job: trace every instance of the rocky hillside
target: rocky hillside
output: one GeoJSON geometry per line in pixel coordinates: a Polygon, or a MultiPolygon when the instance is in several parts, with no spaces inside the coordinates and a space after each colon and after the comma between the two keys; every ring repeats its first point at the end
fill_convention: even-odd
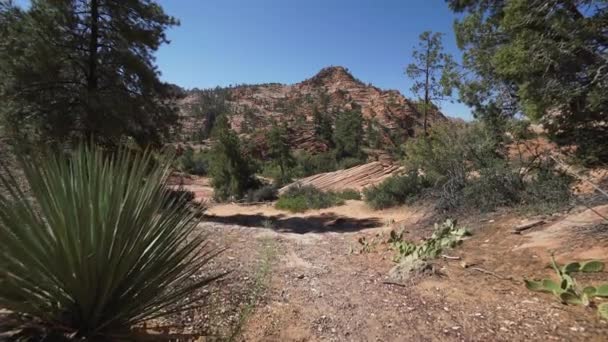
{"type": "MultiPolygon", "coordinates": [[[[398,144],[421,130],[423,117],[413,103],[395,90],[382,90],[369,84],[365,84],[351,75],[345,67],[327,67],[311,78],[293,85],[273,84],[248,85],[208,90],[191,90],[179,103],[183,120],[182,139],[189,141],[201,141],[208,137],[214,119],[221,113],[228,113],[233,129],[254,141],[253,145],[263,148],[265,132],[274,120],[287,123],[291,134],[294,147],[305,149],[311,151],[322,151],[328,148],[323,142],[315,136],[314,113],[325,116],[332,122],[338,112],[360,109],[365,121],[365,130],[369,136],[375,134],[381,146],[385,147],[398,144]]],[[[446,119],[440,112],[436,111],[429,115],[429,123],[446,119]]]]}

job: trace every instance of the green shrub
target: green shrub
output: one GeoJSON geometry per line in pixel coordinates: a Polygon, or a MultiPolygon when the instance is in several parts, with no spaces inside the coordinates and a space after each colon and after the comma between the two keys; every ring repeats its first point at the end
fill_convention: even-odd
{"type": "MultiPolygon", "coordinates": [[[[432,185],[431,193],[438,198],[438,206],[442,209],[453,209],[459,207],[475,208],[484,211],[493,210],[502,206],[515,206],[524,205],[532,209],[552,210],[568,203],[570,199],[570,179],[557,172],[553,164],[547,162],[548,158],[542,155],[522,156],[517,160],[509,155],[508,145],[513,142],[534,136],[527,129],[527,123],[509,122],[511,132],[510,136],[496,136],[491,128],[482,122],[475,122],[470,124],[443,123],[434,125],[427,136],[409,140],[405,147],[406,158],[405,162],[408,169],[421,171],[432,185]]],[[[377,202],[389,203],[393,200],[389,194],[379,194],[377,202]]]]}
{"type": "Polygon", "coordinates": [[[537,170],[536,174],[528,181],[525,191],[522,197],[525,208],[534,212],[549,212],[561,209],[569,204],[572,198],[571,188],[570,188],[573,178],[565,173],[553,169],[551,163],[537,170]]]}
{"type": "Polygon", "coordinates": [[[177,158],[177,163],[180,170],[187,173],[195,175],[203,176],[208,174],[209,168],[209,153],[204,151],[195,152],[191,147],[187,147],[182,154],[182,155],[177,158]]]}
{"type": "MultiPolygon", "coordinates": [[[[479,170],[479,177],[471,177],[467,181],[462,189],[462,196],[463,204],[468,207],[480,209],[482,211],[490,211],[503,206],[512,206],[521,202],[523,189],[525,185],[519,175],[513,170],[509,164],[503,161],[495,161],[495,163],[479,170]]],[[[454,204],[444,202],[439,204],[446,208],[454,207],[454,204]]]]}
{"type": "Polygon", "coordinates": [[[267,184],[262,186],[257,189],[250,189],[247,194],[246,199],[247,202],[255,203],[256,202],[262,202],[273,201],[277,199],[278,190],[276,186],[271,184],[267,184]]]}
{"type": "Polygon", "coordinates": [[[362,155],[359,157],[355,158],[351,157],[347,157],[339,160],[337,163],[337,168],[335,169],[339,170],[351,168],[358,165],[364,164],[366,161],[366,157],[362,155]]]}
{"type": "Polygon", "coordinates": [[[344,200],[339,197],[335,192],[324,192],[310,185],[303,186],[295,185],[287,189],[279,198],[276,204],[276,209],[287,210],[293,212],[303,212],[310,209],[321,209],[344,204],[344,200]]]}
{"type": "Polygon", "coordinates": [[[400,205],[406,203],[407,200],[417,197],[429,185],[425,178],[418,175],[417,172],[412,172],[405,175],[397,175],[388,178],[378,185],[364,189],[364,195],[366,203],[374,209],[382,209],[400,205]]]}
{"type": "Polygon", "coordinates": [[[361,194],[360,192],[353,189],[346,189],[335,193],[340,198],[344,200],[361,200],[361,194]]]}
{"type": "Polygon", "coordinates": [[[123,148],[112,156],[98,148],[80,147],[70,155],[48,152],[43,155],[22,158],[20,163],[27,181],[27,195],[14,178],[1,176],[0,181],[8,192],[0,194],[0,300],[2,307],[21,315],[23,326],[20,331],[54,337],[61,341],[64,335],[78,340],[119,339],[134,325],[152,318],[189,308],[198,297],[191,292],[216,279],[199,273],[213,255],[201,250],[205,241],[201,235],[193,234],[198,223],[197,214],[181,206],[167,205],[169,192],[165,182],[170,172],[170,163],[161,160],[153,163],[152,153],[132,153],[123,148]]]}
{"type": "Polygon", "coordinates": [[[316,154],[312,154],[301,151],[295,155],[296,165],[289,174],[293,177],[306,177],[317,174],[350,168],[365,163],[366,159],[364,155],[360,155],[359,157],[345,157],[337,160],[335,151],[329,151],[316,154]]]}
{"type": "Polygon", "coordinates": [[[305,177],[316,174],[338,170],[338,167],[334,153],[330,151],[313,155],[305,152],[301,152],[295,155],[296,161],[296,175],[299,177],[305,177]]]}

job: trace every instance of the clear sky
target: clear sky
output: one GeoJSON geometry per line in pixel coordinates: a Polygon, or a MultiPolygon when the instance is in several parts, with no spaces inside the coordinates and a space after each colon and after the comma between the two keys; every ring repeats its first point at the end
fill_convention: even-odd
{"type": "MultiPolygon", "coordinates": [[[[418,35],[426,30],[446,33],[443,41],[447,51],[459,58],[460,53],[456,46],[452,27],[455,17],[443,0],[160,0],[165,12],[178,18],[182,25],[167,32],[172,44],[162,46],[157,54],[157,61],[163,80],[188,88],[204,88],[234,84],[276,82],[289,84],[301,81],[312,76],[325,66],[336,65],[347,67],[355,77],[385,89],[398,89],[408,97],[412,96],[409,90],[411,83],[404,74],[404,67],[410,62],[412,47],[417,44],[418,35]]],[[[442,106],[443,111],[450,116],[470,118],[470,110],[462,104],[445,102],[442,106]]]]}
{"type": "MultiPolygon", "coordinates": [[[[289,84],[301,81],[314,75],[323,67],[334,65],[347,67],[355,77],[384,89],[397,89],[409,98],[413,97],[410,91],[411,82],[404,74],[405,67],[411,60],[411,53],[420,33],[426,30],[444,33],[444,47],[459,60],[461,54],[456,45],[453,30],[454,15],[443,0],[158,0],[167,13],[179,19],[182,24],[166,32],[171,43],[160,48],[156,56],[162,79],[186,88],[205,88],[235,84],[249,84],[275,82],[289,84]]],[[[459,103],[446,101],[440,105],[446,115],[471,119],[470,109],[459,103]]],[[[29,0],[16,0],[26,6],[29,0]]]]}

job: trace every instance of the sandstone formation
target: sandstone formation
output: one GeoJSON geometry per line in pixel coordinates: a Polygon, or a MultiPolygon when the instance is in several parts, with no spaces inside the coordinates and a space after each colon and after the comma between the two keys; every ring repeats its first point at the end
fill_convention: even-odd
{"type": "MultiPolygon", "coordinates": [[[[383,90],[369,84],[365,84],[351,75],[345,67],[326,67],[316,75],[302,82],[291,85],[275,84],[247,85],[203,91],[197,90],[190,91],[179,103],[183,125],[182,135],[193,141],[205,139],[206,135],[197,133],[208,130],[214,118],[220,111],[228,114],[233,129],[250,140],[262,150],[265,139],[264,133],[273,122],[287,123],[294,147],[316,152],[326,149],[325,144],[314,137],[313,111],[316,110],[334,120],[337,113],[357,108],[361,110],[366,126],[371,125],[379,134],[383,146],[387,147],[398,144],[421,130],[423,118],[413,102],[407,99],[396,90],[383,90]]],[[[439,111],[434,111],[428,115],[430,123],[446,119],[439,111]]]]}
{"type": "Polygon", "coordinates": [[[299,180],[294,183],[281,188],[278,192],[283,192],[289,187],[297,184],[304,185],[311,185],[322,190],[340,190],[351,189],[359,191],[367,187],[381,183],[385,179],[398,172],[403,168],[398,165],[376,161],[347,169],[313,175],[299,180]]]}

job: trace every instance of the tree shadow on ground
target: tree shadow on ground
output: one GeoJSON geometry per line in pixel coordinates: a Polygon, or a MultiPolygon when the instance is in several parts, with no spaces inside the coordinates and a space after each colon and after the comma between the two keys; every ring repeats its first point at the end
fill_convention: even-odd
{"type": "Polygon", "coordinates": [[[302,217],[288,217],[282,214],[267,216],[260,213],[251,215],[239,214],[227,216],[222,216],[206,215],[204,220],[226,224],[232,224],[250,227],[256,227],[272,229],[279,232],[283,232],[301,234],[310,233],[337,232],[341,233],[358,231],[363,229],[374,228],[382,226],[381,219],[375,217],[362,219],[340,216],[328,213],[314,216],[302,217]]]}

